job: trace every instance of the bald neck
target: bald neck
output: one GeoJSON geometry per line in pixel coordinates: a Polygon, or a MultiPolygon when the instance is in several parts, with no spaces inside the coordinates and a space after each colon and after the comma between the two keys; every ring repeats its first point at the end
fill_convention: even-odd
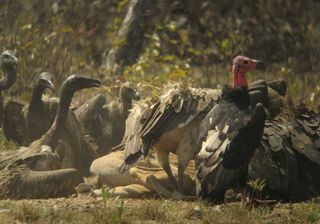
{"type": "Polygon", "coordinates": [[[233,65],[232,71],[233,77],[233,85],[234,89],[236,87],[241,87],[248,88],[248,84],[245,77],[246,73],[247,72],[242,71],[237,65],[233,65]]]}

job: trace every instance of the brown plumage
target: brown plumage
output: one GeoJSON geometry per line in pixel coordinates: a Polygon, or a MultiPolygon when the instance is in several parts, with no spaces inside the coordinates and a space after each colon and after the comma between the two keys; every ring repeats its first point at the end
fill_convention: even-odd
{"type": "MultiPolygon", "coordinates": [[[[182,190],[183,180],[183,173],[190,160],[195,156],[196,152],[195,144],[198,131],[198,124],[205,115],[219,99],[220,90],[188,88],[178,84],[166,87],[158,102],[149,107],[141,108],[139,118],[131,118],[136,121],[129,127],[136,131],[130,136],[126,135],[127,141],[125,148],[125,159],[123,168],[134,163],[142,157],[147,155],[151,145],[156,151],[159,162],[167,174],[175,190],[182,190]],[[179,185],[176,181],[170,168],[169,157],[169,152],[174,153],[178,156],[178,167],[179,185]]],[[[130,118],[129,116],[128,123],[130,118]]]]}
{"type": "Polygon", "coordinates": [[[286,201],[295,201],[308,200],[320,196],[320,183],[319,179],[320,161],[320,134],[319,130],[320,120],[320,115],[309,110],[303,107],[296,109],[295,116],[289,118],[266,121],[263,137],[250,163],[249,170],[249,178],[254,179],[260,178],[266,180],[266,185],[263,192],[263,197],[285,200],[286,201]]]}
{"type": "Polygon", "coordinates": [[[124,157],[126,158],[131,155],[131,150],[128,149],[135,149],[140,147],[142,143],[142,139],[141,139],[139,134],[143,125],[146,121],[149,116],[151,111],[150,105],[151,104],[144,101],[141,101],[134,104],[130,114],[129,115],[127,120],[126,121],[126,126],[125,133],[123,137],[122,142],[117,146],[113,148],[113,150],[120,149],[124,149],[124,157]]]}
{"type": "Polygon", "coordinates": [[[50,89],[54,92],[53,78],[51,74],[47,72],[43,72],[35,80],[31,97],[29,104],[25,105],[22,103],[13,100],[9,100],[6,104],[4,110],[4,117],[3,128],[5,136],[7,140],[11,140],[23,146],[28,146],[30,143],[39,138],[49,129],[54,119],[57,110],[58,102],[58,98],[44,98],[43,95],[46,89],[50,89]]]}
{"type": "MultiPolygon", "coordinates": [[[[141,158],[147,155],[150,147],[153,147],[156,151],[158,156],[158,160],[167,174],[174,188],[180,190],[183,183],[183,173],[186,166],[199,150],[196,145],[197,138],[200,132],[199,127],[200,122],[206,115],[218,102],[221,91],[215,90],[185,88],[178,85],[164,90],[164,94],[160,97],[159,101],[147,109],[139,118],[146,117],[134,123],[138,125],[132,132],[136,133],[131,136],[130,140],[126,142],[124,163],[121,170],[123,170],[128,166],[133,164],[141,158]],[[179,183],[177,183],[171,171],[168,159],[168,155],[171,151],[178,155],[178,173],[179,183]]],[[[239,56],[234,59],[232,69],[235,87],[242,87],[247,89],[248,87],[245,77],[246,72],[256,69],[263,69],[265,65],[260,61],[254,60],[243,56],[239,56]]],[[[262,105],[258,104],[258,107],[253,114],[260,118],[259,127],[259,131],[251,135],[258,139],[254,139],[252,144],[247,151],[251,152],[245,158],[250,159],[255,148],[253,143],[259,141],[259,134],[263,128],[264,114],[262,105]]],[[[249,163],[242,163],[246,166],[249,163]]],[[[258,102],[252,106],[254,108],[258,102]]],[[[237,104],[236,100],[232,103],[237,104]]],[[[251,131],[255,128],[250,127],[251,131]]]]}
{"type": "Polygon", "coordinates": [[[125,122],[132,108],[132,104],[133,100],[139,100],[140,98],[139,94],[136,89],[136,87],[133,83],[127,82],[121,85],[119,93],[119,99],[112,101],[108,103],[105,95],[100,94],[90,99],[75,111],[77,117],[84,127],[86,131],[90,136],[94,138],[99,148],[99,154],[104,155],[108,153],[112,148],[120,143],[123,137],[125,130],[125,122]]]}
{"type": "Polygon", "coordinates": [[[42,145],[46,145],[54,152],[58,152],[61,157],[61,167],[66,168],[77,168],[81,174],[85,175],[89,173],[89,167],[91,162],[96,156],[87,141],[84,135],[84,132],[81,125],[73,113],[69,108],[71,101],[74,92],[84,88],[94,87],[101,84],[96,80],[74,75],[69,77],[62,85],[60,89],[60,100],[55,118],[49,130],[40,138],[34,141],[27,147],[21,147],[18,151],[10,153],[5,152],[1,154],[2,160],[0,163],[0,169],[4,168],[13,158],[18,157],[16,158],[23,157],[32,153],[37,153],[43,149],[41,149],[42,145]]]}
{"type": "Polygon", "coordinates": [[[269,117],[267,118],[275,118],[282,110],[284,106],[284,96],[286,95],[287,87],[286,83],[285,81],[281,79],[275,80],[268,82],[264,80],[260,79],[250,84],[248,90],[249,88],[249,93],[250,97],[251,105],[253,108],[257,103],[261,103],[264,105],[268,112],[267,116],[269,117]]]}
{"type": "MultiPolygon", "coordinates": [[[[53,123],[50,129],[39,139],[31,143],[29,147],[21,147],[9,160],[6,166],[0,172],[1,179],[0,184],[0,198],[43,198],[61,196],[68,194],[81,180],[81,176],[88,174],[89,166],[93,158],[91,151],[87,147],[84,143],[82,137],[81,126],[77,121],[74,115],[69,109],[74,92],[84,88],[97,87],[101,85],[99,81],[94,79],[73,75],[68,78],[62,85],[60,89],[60,99],[56,115],[53,123]],[[77,168],[75,169],[63,169],[65,168],[77,168]]],[[[2,165],[6,162],[2,158],[2,165]]]]}
{"type": "Polygon", "coordinates": [[[9,89],[14,83],[16,79],[16,75],[17,59],[12,51],[8,50],[5,50],[0,56],[0,66],[3,72],[4,78],[5,79],[0,80],[0,125],[2,125],[4,111],[3,106],[4,108],[4,99],[2,95],[2,91],[9,89]]]}

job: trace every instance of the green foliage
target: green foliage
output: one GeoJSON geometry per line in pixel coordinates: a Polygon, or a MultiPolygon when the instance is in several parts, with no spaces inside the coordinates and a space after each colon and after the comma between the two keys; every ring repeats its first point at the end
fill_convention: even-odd
{"type": "Polygon", "coordinates": [[[118,201],[120,202],[119,203],[117,208],[117,212],[112,218],[112,223],[115,224],[121,223],[121,219],[124,211],[124,200],[122,199],[118,201]]]}
{"type": "MultiPolygon", "coordinates": [[[[116,224],[121,223],[121,219],[124,211],[124,201],[123,199],[119,199],[119,201],[118,198],[114,201],[118,201],[118,205],[115,214],[112,215],[111,219],[111,223],[116,224]]],[[[106,207],[108,202],[113,203],[109,201],[111,200],[109,199],[114,198],[114,189],[108,188],[110,187],[103,186],[101,189],[102,198],[104,206],[106,207]]]]}
{"type": "Polygon", "coordinates": [[[106,207],[108,201],[113,197],[114,197],[114,188],[112,191],[111,188],[104,186],[102,186],[101,191],[103,202],[106,207]]]}
{"type": "Polygon", "coordinates": [[[201,64],[216,63],[220,61],[229,62],[232,57],[237,54],[246,54],[252,56],[258,57],[270,62],[281,62],[289,65],[300,71],[310,70],[310,66],[314,66],[316,63],[315,57],[319,59],[320,53],[317,43],[320,37],[319,22],[319,13],[320,6],[319,2],[310,0],[305,2],[298,1],[294,2],[282,0],[261,1],[245,0],[230,3],[229,1],[218,2],[212,1],[206,1],[196,2],[189,0],[176,4],[176,10],[184,13],[176,14],[170,14],[168,24],[177,24],[174,29],[165,29],[159,25],[158,33],[162,41],[161,45],[169,52],[179,53],[180,57],[190,57],[193,61],[201,64]],[[191,50],[181,52],[181,48],[187,48],[191,50]],[[187,37],[181,38],[181,32],[187,35],[187,37]],[[190,40],[187,43],[181,39],[190,40]],[[303,61],[303,65],[298,62],[303,61]]]}
{"type": "Polygon", "coordinates": [[[250,186],[254,191],[262,192],[266,184],[266,180],[264,179],[256,178],[258,179],[248,181],[247,183],[249,187],[250,186]]]}
{"type": "Polygon", "coordinates": [[[248,181],[247,184],[251,189],[252,190],[252,194],[251,197],[253,197],[255,199],[261,200],[262,198],[262,194],[263,190],[266,185],[266,181],[265,179],[257,178],[258,179],[248,181]]]}
{"type": "MultiPolygon", "coordinates": [[[[136,82],[151,83],[157,87],[169,81],[179,81],[188,82],[192,80],[194,85],[209,87],[220,87],[230,82],[230,61],[237,54],[243,54],[268,61],[268,72],[249,75],[249,81],[264,77],[269,80],[280,77],[288,81],[290,95],[317,108],[320,102],[318,80],[320,53],[318,44],[320,37],[319,20],[320,2],[312,0],[291,2],[283,0],[260,1],[246,0],[233,2],[203,0],[199,2],[191,0],[182,1],[174,0],[170,7],[164,5],[166,1],[160,1],[154,5],[161,10],[166,10],[166,16],[155,24],[146,35],[142,53],[136,63],[124,69],[124,76],[129,80],[136,82]]],[[[28,100],[34,78],[39,72],[48,71],[55,75],[57,88],[65,77],[73,73],[85,74],[108,81],[109,74],[103,67],[104,57],[110,49],[117,47],[123,40],[116,37],[126,12],[129,0],[112,0],[108,1],[98,0],[61,1],[27,0],[23,1],[4,1],[0,6],[0,44],[3,49],[16,49],[19,60],[17,83],[6,94],[28,100]]],[[[158,17],[160,13],[153,16],[158,17]]]]}
{"type": "Polygon", "coordinates": [[[11,141],[9,141],[5,138],[2,128],[0,131],[0,151],[3,150],[16,150],[20,147],[17,144],[11,141]]]}
{"type": "MultiPolygon", "coordinates": [[[[154,5],[161,10],[168,10],[166,17],[155,24],[155,29],[146,36],[147,40],[144,46],[143,53],[136,64],[125,69],[125,75],[134,81],[138,80],[154,81],[160,83],[164,80],[172,79],[177,81],[185,79],[193,74],[193,68],[201,67],[204,73],[200,76],[191,77],[211,86],[214,82],[207,80],[215,69],[211,66],[226,66],[235,54],[243,54],[260,58],[270,62],[280,64],[291,71],[307,71],[319,69],[318,63],[320,56],[318,42],[320,38],[319,19],[320,2],[312,0],[291,2],[283,0],[260,1],[244,0],[232,3],[203,0],[199,2],[191,0],[182,1],[175,0],[171,6],[166,8],[165,3],[160,1],[159,5],[154,5]],[[154,80],[158,76],[160,80],[154,80]]],[[[104,63],[103,57],[110,49],[122,43],[116,36],[125,15],[129,0],[91,1],[85,0],[73,1],[69,0],[61,1],[27,0],[23,1],[5,1],[0,6],[0,31],[0,45],[4,48],[16,49],[20,60],[19,65],[18,84],[9,91],[13,95],[19,95],[24,92],[29,92],[34,78],[37,74],[43,71],[49,71],[56,76],[57,87],[65,77],[72,73],[87,73],[102,79],[109,75],[102,69],[98,67],[104,63]]],[[[156,13],[154,17],[160,16],[156,13]]]]}

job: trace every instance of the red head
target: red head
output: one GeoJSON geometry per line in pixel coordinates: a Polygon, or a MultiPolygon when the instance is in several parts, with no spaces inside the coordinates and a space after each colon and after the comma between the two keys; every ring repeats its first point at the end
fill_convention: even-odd
{"type": "Polygon", "coordinates": [[[246,73],[250,71],[252,71],[256,69],[261,69],[261,70],[265,69],[265,66],[263,62],[257,60],[251,59],[247,57],[239,55],[233,59],[233,64],[232,71],[233,77],[234,87],[246,87],[247,89],[248,85],[245,76],[246,73]]]}

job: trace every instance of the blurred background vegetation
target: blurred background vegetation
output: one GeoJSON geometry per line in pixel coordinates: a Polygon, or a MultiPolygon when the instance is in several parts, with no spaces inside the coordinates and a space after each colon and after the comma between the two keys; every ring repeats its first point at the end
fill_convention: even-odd
{"type": "MultiPolygon", "coordinates": [[[[171,80],[192,80],[196,85],[215,87],[227,83],[230,78],[230,62],[235,55],[240,54],[264,60],[268,66],[268,70],[264,73],[248,75],[250,80],[260,77],[268,79],[283,78],[288,81],[289,93],[299,101],[310,103],[314,106],[319,104],[320,87],[318,83],[320,72],[320,1],[314,0],[297,1],[277,0],[245,0],[237,1],[227,0],[223,1],[201,0],[165,0],[170,2],[170,8],[161,1],[151,0],[154,4],[154,19],[165,11],[165,17],[156,23],[152,32],[146,33],[143,49],[138,60],[123,71],[125,77],[129,80],[140,82],[151,82],[155,85],[171,80]]],[[[14,49],[19,57],[18,84],[10,91],[10,95],[17,97],[28,98],[34,77],[42,71],[48,71],[54,74],[58,86],[65,77],[73,73],[86,74],[103,79],[106,85],[111,84],[110,75],[104,65],[106,56],[110,50],[119,44],[117,33],[126,14],[130,0],[0,0],[0,45],[2,49],[14,49]]]]}

